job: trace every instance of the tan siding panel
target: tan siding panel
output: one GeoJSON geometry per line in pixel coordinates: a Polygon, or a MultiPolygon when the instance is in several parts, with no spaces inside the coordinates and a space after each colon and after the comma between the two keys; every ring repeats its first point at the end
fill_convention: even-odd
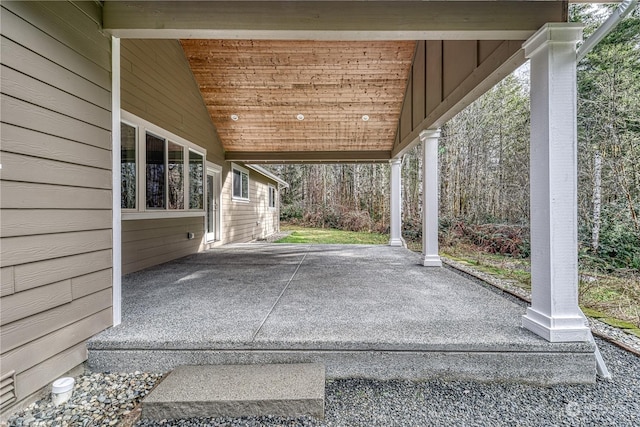
{"type": "Polygon", "coordinates": [[[89,252],[111,248],[111,230],[96,230],[70,233],[51,234],[39,236],[27,236],[3,238],[0,251],[2,266],[14,265],[89,252]]]}
{"type": "Polygon", "coordinates": [[[78,8],[94,22],[102,26],[102,6],[98,2],[92,1],[74,1],[73,5],[78,8]]]}
{"type": "Polygon", "coordinates": [[[486,60],[504,41],[498,40],[478,40],[478,64],[480,64],[486,60]]]}
{"type": "MultiPolygon", "coordinates": [[[[122,40],[122,103],[123,109],[206,149],[208,159],[221,159],[222,151],[214,128],[179,42],[174,40],[122,40]]],[[[166,218],[150,220],[126,220],[122,222],[122,261],[124,274],[197,252],[201,247],[201,242],[204,232],[204,217],[166,218]],[[195,232],[195,240],[187,240],[187,232],[195,232]]]]}
{"type": "Polygon", "coordinates": [[[13,294],[15,290],[14,271],[14,267],[7,267],[3,268],[0,268],[0,297],[7,296],[13,294]]]}
{"type": "Polygon", "coordinates": [[[442,101],[442,41],[426,41],[426,54],[427,58],[426,69],[426,77],[427,115],[431,113],[442,101]]]}
{"type": "Polygon", "coordinates": [[[203,224],[204,217],[184,217],[182,218],[170,218],[148,219],[126,220],[122,222],[122,230],[123,234],[127,232],[160,228],[169,228],[189,224],[203,224]]]}
{"type": "Polygon", "coordinates": [[[44,158],[93,167],[110,170],[112,165],[112,155],[110,150],[108,150],[49,135],[8,124],[2,123],[0,126],[0,133],[2,136],[2,149],[3,151],[44,158]]]}
{"type": "Polygon", "coordinates": [[[412,123],[415,124],[420,123],[426,116],[425,110],[426,106],[425,95],[426,71],[425,41],[418,41],[416,48],[416,53],[413,64],[412,71],[412,86],[413,92],[412,99],[413,103],[412,110],[412,123]]]}
{"type": "Polygon", "coordinates": [[[72,295],[74,300],[81,297],[112,287],[112,270],[110,268],[74,278],[71,280],[72,288],[72,295]]]}
{"type": "Polygon", "coordinates": [[[109,110],[97,106],[30,77],[5,66],[1,66],[1,89],[3,93],[41,107],[52,110],[102,128],[109,131],[111,127],[111,114],[109,110]]]}
{"type": "Polygon", "coordinates": [[[104,42],[107,35],[102,34],[97,24],[79,15],[83,14],[70,3],[62,1],[49,2],[3,1],[3,6],[19,16],[28,19],[30,23],[53,38],[105,69],[109,69],[111,57],[107,46],[104,42]],[[78,31],[73,25],[91,25],[91,29],[86,27],[82,31],[78,31]]]}
{"type": "Polygon", "coordinates": [[[412,76],[410,76],[408,80],[407,89],[403,103],[402,108],[400,119],[400,133],[402,139],[412,131],[412,102],[412,76]]]}
{"type": "Polygon", "coordinates": [[[107,170],[39,158],[4,152],[2,156],[3,167],[2,172],[2,179],[11,181],[32,182],[47,184],[63,185],[105,189],[110,189],[112,184],[111,176],[111,172],[107,170]]]}
{"type": "Polygon", "coordinates": [[[0,225],[0,237],[9,237],[44,234],[103,229],[110,229],[112,225],[112,211],[108,210],[66,210],[62,209],[56,210],[21,210],[5,209],[2,213],[2,221],[0,225]]]}
{"type": "Polygon", "coordinates": [[[72,300],[71,293],[71,282],[66,280],[30,290],[13,294],[9,296],[1,298],[2,310],[0,314],[0,324],[4,325],[15,321],[69,302],[72,300]]]}
{"type": "Polygon", "coordinates": [[[0,193],[3,195],[0,198],[0,208],[5,209],[54,209],[58,208],[73,209],[111,209],[112,204],[111,191],[107,190],[92,189],[41,184],[28,183],[4,181],[0,181],[0,193]]]}
{"type": "Polygon", "coordinates": [[[188,223],[181,224],[171,227],[165,227],[150,229],[145,229],[127,232],[122,234],[122,242],[123,244],[137,241],[146,240],[154,238],[174,236],[174,240],[185,240],[187,232],[193,232],[200,231],[204,228],[202,222],[196,225],[188,223]]]}
{"type": "Polygon", "coordinates": [[[105,68],[100,66],[61,43],[19,17],[9,11],[3,9],[3,11],[0,15],[0,19],[3,35],[19,44],[60,65],[72,71],[83,78],[92,82],[110,91],[111,85],[109,67],[105,68]]]}
{"type": "Polygon", "coordinates": [[[59,89],[110,111],[111,103],[110,91],[88,80],[81,78],[76,74],[65,68],[43,57],[4,37],[1,37],[2,63],[12,68],[59,89]]]}
{"type": "Polygon", "coordinates": [[[443,42],[443,94],[445,99],[449,95],[474,71],[477,66],[477,41],[473,40],[448,40],[443,42]]]}
{"type": "Polygon", "coordinates": [[[154,238],[140,241],[130,242],[122,245],[122,254],[123,262],[129,262],[134,259],[140,259],[149,258],[181,248],[193,248],[193,252],[197,252],[200,241],[204,234],[202,229],[195,231],[195,239],[189,240],[181,232],[179,236],[174,235],[154,238]]]}
{"type": "Polygon", "coordinates": [[[84,275],[111,267],[112,263],[112,250],[103,250],[94,252],[26,264],[19,265],[15,267],[15,275],[16,289],[19,291],[41,286],[50,283],[84,275]]]}
{"type": "Polygon", "coordinates": [[[16,390],[18,399],[24,398],[33,393],[45,385],[76,366],[82,363],[87,357],[87,351],[85,343],[81,343],[63,352],[16,376],[16,390]]]}
{"type": "Polygon", "coordinates": [[[92,294],[80,299],[74,300],[70,303],[39,313],[28,318],[22,319],[4,326],[0,330],[0,345],[2,354],[35,339],[42,337],[51,332],[105,309],[111,308],[112,298],[111,288],[92,294]]]}
{"type": "Polygon", "coordinates": [[[122,40],[122,55],[124,65],[122,69],[122,105],[124,109],[188,140],[208,150],[207,158],[217,162],[224,158],[220,142],[205,106],[180,44],[174,40],[122,40]]]}
{"type": "Polygon", "coordinates": [[[53,135],[63,138],[88,144],[105,149],[110,150],[111,146],[111,135],[110,131],[79,121],[75,119],[25,102],[2,94],[0,105],[3,113],[2,122],[53,135]]]}
{"type": "Polygon", "coordinates": [[[43,359],[47,359],[87,339],[110,326],[112,322],[112,315],[110,309],[106,309],[65,327],[2,355],[3,360],[3,364],[2,368],[4,372],[13,370],[18,374],[40,363],[43,359]]]}

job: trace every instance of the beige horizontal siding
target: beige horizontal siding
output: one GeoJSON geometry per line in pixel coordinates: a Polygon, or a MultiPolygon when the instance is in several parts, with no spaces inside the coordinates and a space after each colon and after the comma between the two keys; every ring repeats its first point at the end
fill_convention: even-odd
{"type": "Polygon", "coordinates": [[[110,170],[112,161],[110,150],[80,143],[51,135],[44,134],[28,129],[3,123],[0,126],[0,133],[2,137],[2,151],[7,152],[21,154],[26,156],[41,157],[62,162],[110,170]]]}
{"type": "Polygon", "coordinates": [[[174,40],[121,40],[122,65],[121,72],[122,105],[123,109],[187,140],[206,149],[208,160],[222,165],[224,157],[219,138],[205,106],[201,94],[192,74],[183,51],[178,41],[174,40]]]}
{"type": "MultiPolygon", "coordinates": [[[[207,150],[207,159],[218,164],[223,164],[223,155],[218,136],[212,123],[179,42],[174,40],[121,40],[121,64],[122,108],[131,113],[187,140],[207,150]]],[[[201,251],[204,234],[204,217],[123,220],[122,225],[122,264],[123,274],[129,273],[201,251]],[[188,232],[196,234],[194,239],[187,239],[188,232]]]]}
{"type": "Polygon", "coordinates": [[[111,308],[110,299],[112,294],[110,288],[91,294],[81,298],[75,299],[70,303],[66,305],[56,307],[25,319],[19,320],[2,327],[0,330],[0,348],[3,354],[11,350],[19,347],[33,340],[44,336],[79,320],[103,310],[111,308]]]}
{"type": "Polygon", "coordinates": [[[2,212],[2,221],[0,224],[0,237],[9,237],[80,231],[86,231],[100,229],[110,229],[112,222],[112,210],[82,210],[60,209],[13,209],[2,212]]]}
{"type": "Polygon", "coordinates": [[[15,370],[17,397],[23,399],[86,359],[86,339],[112,324],[112,253],[110,39],[99,27],[100,4],[76,5],[70,2],[21,2],[3,1],[0,7],[1,57],[0,106],[3,112],[0,120],[2,169],[0,173],[1,209],[0,237],[1,289],[0,335],[1,371],[15,370]]]}
{"type": "Polygon", "coordinates": [[[89,80],[79,79],[74,72],[35,52],[26,49],[22,46],[3,36],[0,40],[4,64],[12,69],[19,70],[27,75],[74,96],[80,97],[102,108],[109,110],[111,105],[109,89],[96,84],[89,80]]]}
{"type": "Polygon", "coordinates": [[[123,221],[122,244],[123,275],[142,269],[194,253],[201,249],[201,242],[204,235],[204,217],[186,217],[182,218],[139,220],[131,220],[123,221]],[[188,232],[194,233],[194,239],[187,239],[188,232]]]}
{"type": "Polygon", "coordinates": [[[232,196],[232,180],[231,165],[224,172],[223,178],[222,199],[223,243],[230,243],[246,242],[267,237],[277,231],[279,220],[277,210],[268,207],[268,184],[273,184],[277,189],[277,183],[253,170],[249,170],[249,201],[234,200],[232,196]]]}
{"type": "MultiPolygon", "coordinates": [[[[32,12],[25,11],[22,6],[32,2],[21,2],[23,1],[7,2],[2,1],[3,10],[0,19],[3,36],[19,44],[25,48],[71,71],[79,77],[89,81],[109,91],[111,87],[110,72],[110,63],[100,65],[87,58],[91,54],[91,50],[87,51],[84,45],[80,50],[75,43],[84,38],[79,36],[77,41],[69,40],[60,41],[55,36],[44,31],[31,23],[35,19],[47,19],[48,13],[43,10],[32,12]]],[[[108,36],[103,36],[102,45],[110,51],[110,46],[108,36]]],[[[98,25],[92,33],[99,32],[98,25]]]]}
{"type": "Polygon", "coordinates": [[[88,274],[111,267],[112,257],[112,251],[109,249],[75,255],[19,265],[14,267],[14,275],[15,287],[17,291],[25,290],[40,286],[56,281],[70,279],[88,274]]]}

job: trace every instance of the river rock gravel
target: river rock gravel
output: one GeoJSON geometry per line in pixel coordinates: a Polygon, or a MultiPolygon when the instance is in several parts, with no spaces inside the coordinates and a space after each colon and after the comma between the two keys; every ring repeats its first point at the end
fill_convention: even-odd
{"type": "Polygon", "coordinates": [[[9,426],[31,426],[35,427],[48,426],[67,426],[71,427],[108,426],[121,425],[140,401],[155,385],[162,375],[157,373],[136,372],[119,374],[109,373],[91,373],[75,377],[76,381],[71,399],[65,403],[57,407],[53,405],[50,396],[35,402],[19,413],[12,416],[8,421],[9,426]]]}

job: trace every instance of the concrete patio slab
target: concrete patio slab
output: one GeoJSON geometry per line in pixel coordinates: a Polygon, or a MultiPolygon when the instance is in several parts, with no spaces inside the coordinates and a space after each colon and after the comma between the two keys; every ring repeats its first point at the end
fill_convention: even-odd
{"type": "Polygon", "coordinates": [[[142,418],[157,420],[183,419],[197,417],[235,417],[268,415],[287,417],[311,416],[323,419],[324,415],[325,371],[323,364],[302,364],[272,365],[253,365],[181,366],[172,371],[142,402],[142,418]]]}
{"type": "Polygon", "coordinates": [[[142,369],[165,370],[185,364],[324,362],[329,377],[360,376],[415,379],[446,376],[454,378],[512,380],[546,383],[595,381],[594,349],[592,343],[550,343],[520,327],[520,320],[525,308],[446,268],[426,268],[420,265],[421,256],[403,248],[360,245],[314,245],[242,244],[204,252],[126,276],[123,281],[123,323],[104,332],[89,341],[89,366],[96,370],[142,369]]]}

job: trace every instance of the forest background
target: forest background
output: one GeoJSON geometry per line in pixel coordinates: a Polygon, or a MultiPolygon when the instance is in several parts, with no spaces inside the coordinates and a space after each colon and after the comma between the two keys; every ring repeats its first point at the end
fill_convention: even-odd
{"type": "MultiPolygon", "coordinates": [[[[578,170],[579,257],[582,268],[637,276],[640,272],[640,109],[640,9],[636,10],[578,64],[578,170]]],[[[440,238],[442,246],[471,245],[473,249],[525,259],[529,254],[529,77],[526,64],[498,84],[443,126],[439,145],[440,207],[440,238]]],[[[389,233],[389,190],[390,168],[389,164],[304,164],[271,166],[272,170],[291,185],[281,193],[281,220],[308,226],[389,233]]],[[[422,148],[420,144],[402,157],[402,187],[403,235],[411,247],[418,250],[421,239],[421,192],[422,148]]],[[[609,16],[614,6],[571,5],[571,20],[585,23],[585,39],[609,16]]]]}

